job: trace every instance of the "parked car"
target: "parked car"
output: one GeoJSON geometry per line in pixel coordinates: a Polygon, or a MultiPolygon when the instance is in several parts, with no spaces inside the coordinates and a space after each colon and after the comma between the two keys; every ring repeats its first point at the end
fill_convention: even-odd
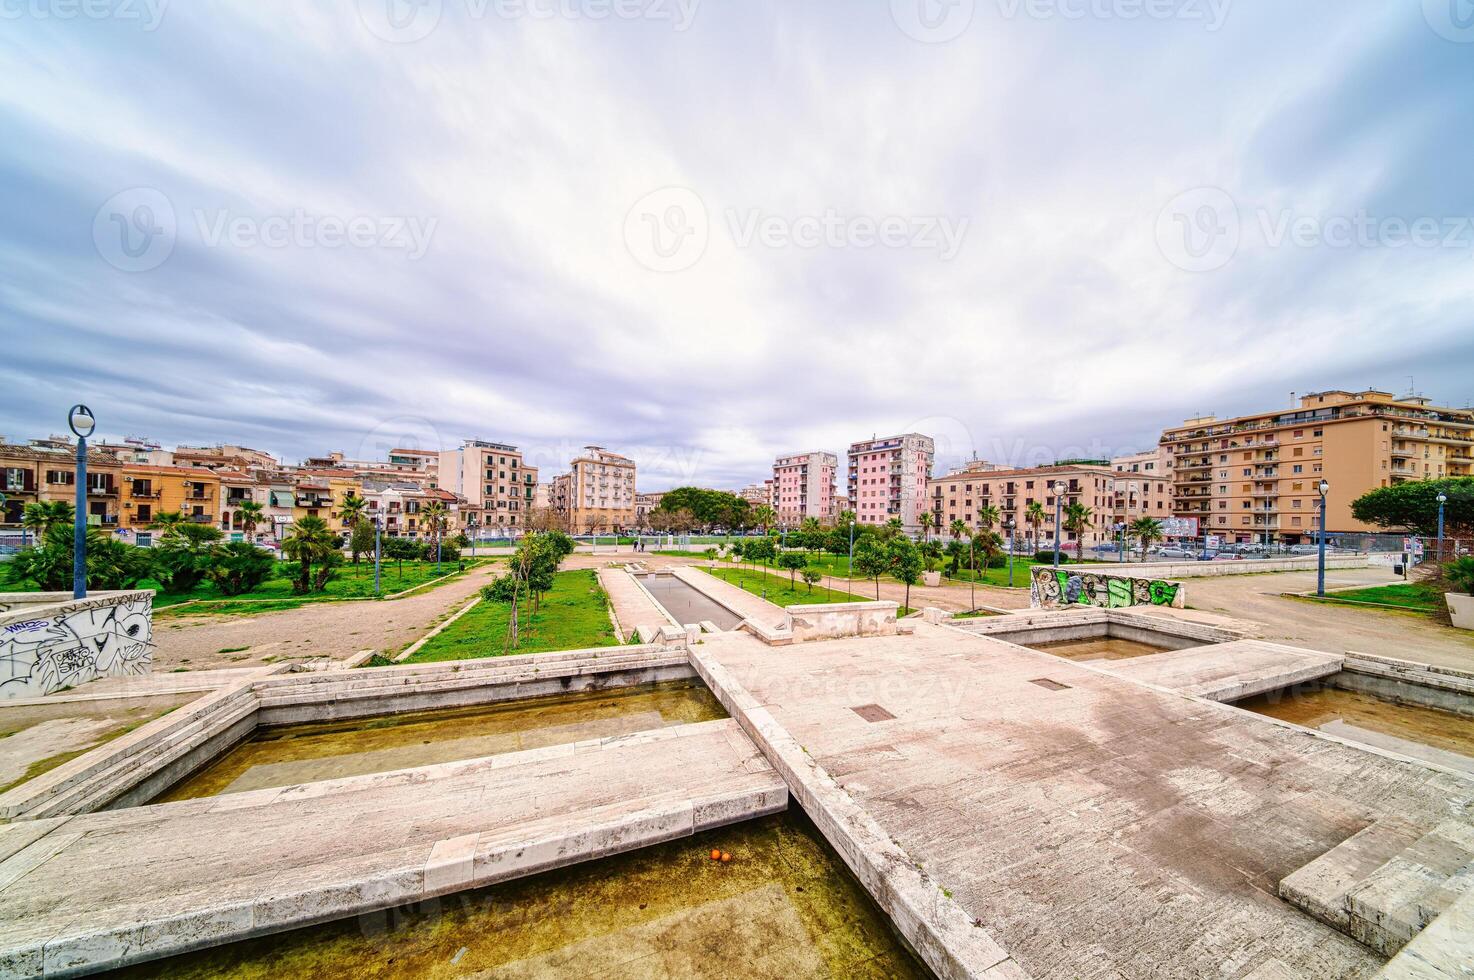
{"type": "Polygon", "coordinates": [[[1211,561],[1216,560],[1220,552],[1206,550],[1196,555],[1196,560],[1201,561],[1211,561]]]}
{"type": "Polygon", "coordinates": [[[1152,554],[1165,558],[1184,559],[1191,559],[1195,557],[1195,552],[1190,550],[1178,547],[1163,547],[1153,551],[1152,554]]]}

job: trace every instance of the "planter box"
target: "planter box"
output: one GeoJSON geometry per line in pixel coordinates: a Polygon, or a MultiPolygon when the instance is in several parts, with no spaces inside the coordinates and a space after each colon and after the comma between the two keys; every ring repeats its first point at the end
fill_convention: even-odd
{"type": "Polygon", "coordinates": [[[1468,630],[1474,630],[1474,595],[1455,593],[1446,593],[1445,597],[1450,614],[1453,627],[1468,630]]]}
{"type": "Polygon", "coordinates": [[[922,572],[922,581],[925,586],[932,587],[938,587],[941,583],[941,575],[940,571],[935,571],[931,572],[922,572]]]}

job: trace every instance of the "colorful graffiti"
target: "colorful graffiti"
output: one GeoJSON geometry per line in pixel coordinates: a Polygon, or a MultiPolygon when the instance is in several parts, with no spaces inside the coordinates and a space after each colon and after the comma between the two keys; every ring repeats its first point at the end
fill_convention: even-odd
{"type": "Polygon", "coordinates": [[[1116,608],[1145,605],[1184,606],[1185,597],[1181,583],[1168,581],[1090,572],[1082,568],[1058,568],[1037,566],[1032,569],[1031,593],[1032,605],[1038,609],[1072,605],[1084,605],[1103,608],[1116,608]]]}
{"type": "Polygon", "coordinates": [[[39,608],[40,618],[24,618],[18,614],[0,626],[0,699],[41,696],[101,677],[146,674],[152,667],[152,593],[137,592],[69,602],[47,615],[47,609],[39,608]]]}

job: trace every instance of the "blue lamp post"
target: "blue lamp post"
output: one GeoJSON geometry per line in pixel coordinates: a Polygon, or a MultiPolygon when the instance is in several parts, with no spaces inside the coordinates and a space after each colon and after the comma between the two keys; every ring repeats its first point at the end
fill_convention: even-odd
{"type": "Polygon", "coordinates": [[[1008,541],[1007,545],[1008,553],[1007,561],[1008,565],[1008,569],[1009,587],[1012,588],[1014,584],[1013,564],[1014,550],[1014,537],[1015,521],[1011,515],[1005,522],[1004,526],[1008,535],[1008,541]]]}
{"type": "Polygon", "coordinates": [[[1320,499],[1319,504],[1319,530],[1317,595],[1323,597],[1325,593],[1326,526],[1327,496],[1329,488],[1329,482],[1322,478],[1317,487],[1320,499]]]}
{"type": "Polygon", "coordinates": [[[375,558],[374,590],[376,596],[380,594],[381,578],[381,538],[382,514],[376,510],[374,514],[375,540],[374,550],[375,558]]]}
{"type": "Polygon", "coordinates": [[[74,530],[73,589],[74,600],[86,597],[86,539],[87,517],[87,439],[95,429],[95,417],[85,405],[78,404],[69,411],[68,425],[79,440],[76,456],[74,530]]]}
{"type": "Polygon", "coordinates": [[[1441,492],[1436,497],[1438,505],[1437,542],[1437,560],[1442,560],[1444,549],[1444,535],[1445,531],[1444,520],[1445,505],[1447,501],[1447,495],[1441,492]]]}
{"type": "Polygon", "coordinates": [[[1061,513],[1062,497],[1067,488],[1063,481],[1057,481],[1053,485],[1055,507],[1053,565],[1057,570],[1060,562],[1060,549],[1062,544],[1061,529],[1061,513]]]}

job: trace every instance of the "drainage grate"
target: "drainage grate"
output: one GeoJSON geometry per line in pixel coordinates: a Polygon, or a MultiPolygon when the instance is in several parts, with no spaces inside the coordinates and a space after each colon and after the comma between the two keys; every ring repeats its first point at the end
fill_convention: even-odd
{"type": "Polygon", "coordinates": [[[886,720],[893,720],[896,716],[877,704],[869,704],[851,708],[855,713],[868,722],[874,723],[886,720]]]}
{"type": "Polygon", "coordinates": [[[1067,690],[1071,687],[1046,678],[1032,679],[1030,683],[1034,684],[1052,691],[1067,690]]]}

